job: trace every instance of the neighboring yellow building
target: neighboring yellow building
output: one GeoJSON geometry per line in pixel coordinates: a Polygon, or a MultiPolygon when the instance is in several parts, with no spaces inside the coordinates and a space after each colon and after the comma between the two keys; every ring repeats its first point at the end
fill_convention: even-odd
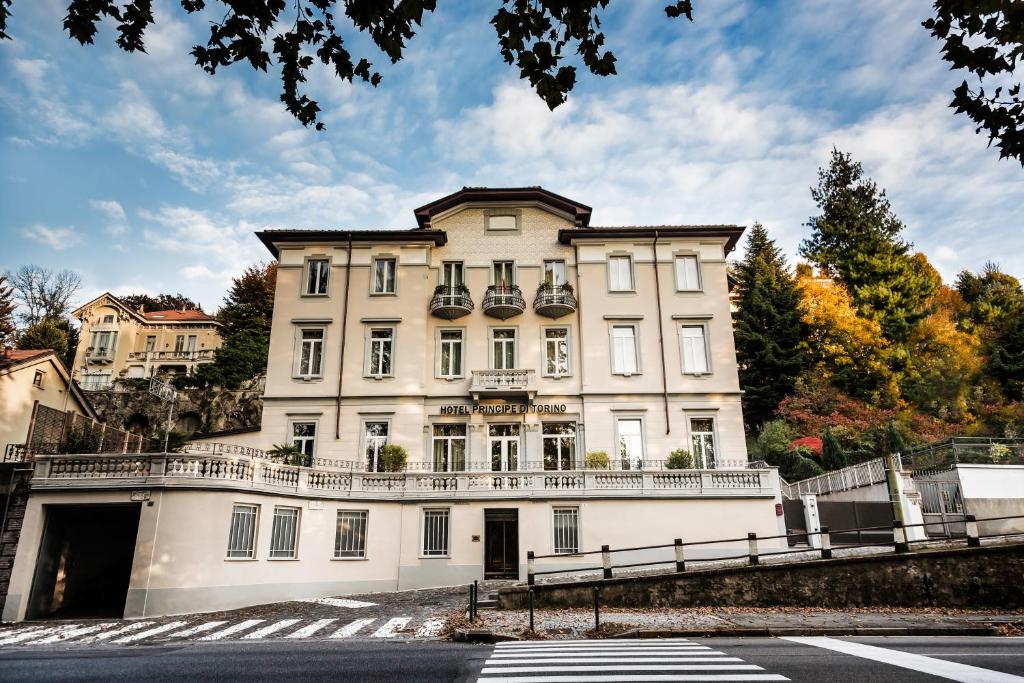
{"type": "Polygon", "coordinates": [[[3,461],[17,461],[22,459],[22,450],[28,436],[34,405],[38,403],[47,407],[64,411],[74,411],[88,417],[96,418],[95,412],[87,399],[73,382],[63,364],[52,350],[22,350],[0,349],[0,445],[3,449],[3,461]]]}
{"type": "Polygon", "coordinates": [[[81,321],[80,339],[72,372],[86,390],[102,390],[108,388],[114,380],[122,378],[146,378],[158,374],[192,374],[197,366],[213,360],[215,350],[221,346],[220,325],[213,317],[198,309],[143,312],[133,309],[111,294],[105,293],[74,311],[73,315],[81,321]]]}

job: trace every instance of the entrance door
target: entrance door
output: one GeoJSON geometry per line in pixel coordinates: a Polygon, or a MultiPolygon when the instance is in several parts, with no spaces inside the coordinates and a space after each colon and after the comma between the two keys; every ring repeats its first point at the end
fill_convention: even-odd
{"type": "Polygon", "coordinates": [[[484,579],[519,579],[518,531],[518,509],[486,509],[485,514],[485,544],[484,579]]]}
{"type": "Polygon", "coordinates": [[[520,435],[520,424],[498,424],[489,426],[489,431],[491,462],[492,471],[518,471],[518,455],[520,435]]]}

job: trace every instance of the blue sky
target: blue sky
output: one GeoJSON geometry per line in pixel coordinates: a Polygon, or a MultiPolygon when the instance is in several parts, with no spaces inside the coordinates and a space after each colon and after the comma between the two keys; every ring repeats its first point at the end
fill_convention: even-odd
{"type": "Polygon", "coordinates": [[[277,102],[279,81],[238,65],[210,78],[193,65],[187,51],[204,37],[208,16],[188,17],[171,0],[156,0],[157,24],[147,33],[147,55],[128,56],[115,49],[110,26],[98,33],[96,46],[81,48],[60,30],[66,4],[58,0],[15,0],[9,31],[15,39],[0,46],[0,271],[30,262],[81,272],[84,284],[79,303],[103,291],[185,292],[213,311],[229,283],[247,264],[270,258],[251,233],[263,227],[413,227],[412,208],[464,185],[541,185],[594,206],[594,224],[763,222],[792,258],[815,209],[808,192],[833,145],[852,153],[887,191],[912,240],[947,278],[992,259],[1017,277],[1024,277],[1024,169],[1004,160],[946,106],[962,75],[948,72],[935,42],[919,24],[929,14],[929,0],[781,2],[696,1],[695,23],[664,18],[665,0],[616,0],[602,18],[608,45],[617,54],[619,76],[601,79],[582,72],[569,102],[552,114],[500,59],[489,20],[498,2],[440,2],[398,65],[390,65],[357,36],[352,39],[380,68],[385,78],[379,89],[336,81],[320,68],[311,75],[309,90],[324,108],[325,133],[301,128],[277,102]]]}

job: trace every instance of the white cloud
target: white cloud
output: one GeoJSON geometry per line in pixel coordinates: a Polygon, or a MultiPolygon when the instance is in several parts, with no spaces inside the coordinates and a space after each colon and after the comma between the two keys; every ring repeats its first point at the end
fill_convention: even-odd
{"type": "Polygon", "coordinates": [[[119,202],[112,200],[90,200],[89,204],[91,208],[95,209],[106,217],[107,220],[106,231],[112,235],[120,235],[128,232],[128,223],[126,214],[122,206],[119,202]]]}
{"type": "Polygon", "coordinates": [[[73,247],[81,242],[81,237],[75,229],[70,227],[61,227],[53,228],[40,224],[36,224],[22,230],[22,235],[27,238],[38,242],[58,251],[73,247]]]}

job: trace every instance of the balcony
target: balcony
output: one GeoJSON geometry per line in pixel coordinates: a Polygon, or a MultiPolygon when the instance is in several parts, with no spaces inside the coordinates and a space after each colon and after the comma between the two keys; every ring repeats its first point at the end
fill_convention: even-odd
{"type": "Polygon", "coordinates": [[[526,305],[519,286],[513,285],[492,285],[487,288],[482,304],[483,312],[487,315],[504,320],[523,313],[526,305]]]}
{"type": "Polygon", "coordinates": [[[475,401],[486,397],[500,398],[527,398],[532,399],[536,393],[535,371],[531,369],[514,369],[510,370],[473,370],[470,391],[475,401]]]}
{"type": "Polygon", "coordinates": [[[214,358],[214,350],[210,349],[187,351],[149,351],[133,352],[129,353],[129,360],[156,361],[212,361],[214,358]]]}
{"type": "Polygon", "coordinates": [[[106,363],[114,361],[115,351],[115,347],[87,347],[87,358],[90,363],[106,363]]]}
{"type": "Polygon", "coordinates": [[[449,286],[441,285],[435,288],[429,306],[430,314],[448,320],[452,320],[467,315],[473,311],[474,305],[468,289],[464,286],[449,286]]]}
{"type": "Polygon", "coordinates": [[[539,315],[555,319],[573,313],[577,310],[577,302],[571,285],[567,283],[561,285],[543,284],[538,288],[533,304],[535,312],[539,315]]]}

